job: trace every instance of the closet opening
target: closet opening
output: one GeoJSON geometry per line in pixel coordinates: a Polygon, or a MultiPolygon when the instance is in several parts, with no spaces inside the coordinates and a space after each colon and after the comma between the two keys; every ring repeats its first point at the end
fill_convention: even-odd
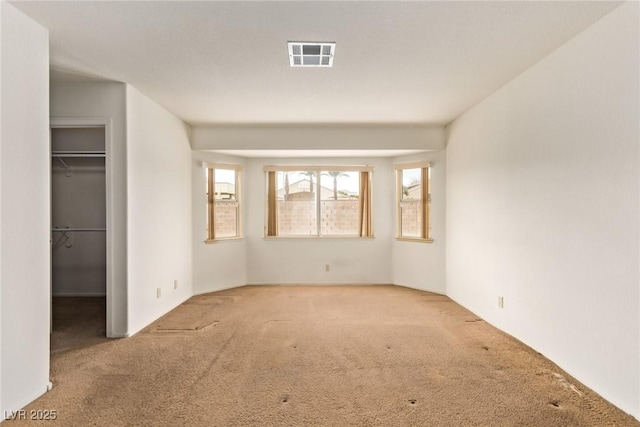
{"type": "Polygon", "coordinates": [[[51,130],[51,294],[52,298],[51,353],[57,352],[80,346],[90,345],[107,340],[107,246],[106,129],[104,125],[68,126],[57,126],[52,123],[51,130]]]}

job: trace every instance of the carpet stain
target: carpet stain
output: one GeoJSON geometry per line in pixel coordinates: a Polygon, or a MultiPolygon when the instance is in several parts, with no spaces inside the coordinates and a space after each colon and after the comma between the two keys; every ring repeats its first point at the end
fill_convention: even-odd
{"type": "Polygon", "coordinates": [[[235,332],[225,340],[220,348],[216,350],[214,357],[210,361],[203,371],[198,374],[194,382],[193,382],[186,388],[193,388],[203,381],[207,380],[211,371],[218,362],[220,358],[224,353],[235,336],[237,332],[235,332]]]}
{"type": "Polygon", "coordinates": [[[183,304],[204,305],[222,305],[231,303],[235,303],[240,301],[242,297],[240,296],[224,296],[209,294],[205,294],[201,295],[198,295],[191,298],[183,304]]]}
{"type": "Polygon", "coordinates": [[[214,321],[207,324],[193,326],[193,327],[169,326],[159,326],[154,329],[150,329],[149,333],[175,332],[193,332],[202,331],[210,327],[215,327],[220,321],[214,321]]]}
{"type": "Polygon", "coordinates": [[[268,320],[263,323],[265,325],[270,323],[279,322],[291,322],[291,319],[271,319],[273,320],[268,320]]]}
{"type": "Polygon", "coordinates": [[[560,374],[556,373],[553,373],[553,376],[562,387],[566,389],[570,390],[575,393],[581,397],[585,395],[583,393],[575,386],[567,381],[565,377],[560,374]]]}

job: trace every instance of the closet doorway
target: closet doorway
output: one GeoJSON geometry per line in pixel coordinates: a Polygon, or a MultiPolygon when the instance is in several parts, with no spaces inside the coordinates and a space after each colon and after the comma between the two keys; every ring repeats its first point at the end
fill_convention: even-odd
{"type": "Polygon", "coordinates": [[[51,353],[76,347],[94,344],[105,340],[107,335],[107,220],[106,125],[57,125],[51,122],[51,267],[52,323],[51,353]]]}

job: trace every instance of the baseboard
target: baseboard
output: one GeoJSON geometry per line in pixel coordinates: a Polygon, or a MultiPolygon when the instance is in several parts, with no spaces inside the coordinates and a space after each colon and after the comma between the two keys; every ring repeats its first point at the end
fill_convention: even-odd
{"type": "Polygon", "coordinates": [[[428,292],[444,296],[447,296],[446,292],[439,291],[426,288],[416,287],[418,286],[407,285],[399,283],[393,283],[394,286],[404,287],[407,288],[422,291],[428,292]]]}
{"type": "Polygon", "coordinates": [[[309,283],[293,282],[249,282],[246,286],[388,286],[393,284],[388,282],[386,283],[360,282],[349,282],[341,283],[335,282],[327,283],[319,282],[315,283],[307,282],[309,283]]]}
{"type": "Polygon", "coordinates": [[[7,420],[12,414],[16,414],[16,417],[19,416],[19,411],[23,408],[43,395],[50,390],[50,383],[48,379],[46,380],[48,381],[36,390],[26,395],[8,407],[2,407],[2,415],[0,418],[0,423],[7,420]]]}
{"type": "Polygon", "coordinates": [[[221,287],[217,287],[214,289],[195,292],[194,291],[193,296],[200,295],[227,290],[234,289],[246,286],[249,284],[239,284],[237,285],[230,285],[221,287]]]}
{"type": "Polygon", "coordinates": [[[131,336],[132,335],[128,333],[119,332],[115,333],[110,334],[112,335],[107,336],[107,338],[117,339],[122,338],[127,338],[131,336]]]}
{"type": "Polygon", "coordinates": [[[151,324],[170,312],[192,297],[192,295],[188,295],[187,297],[180,300],[165,311],[155,316],[150,320],[146,322],[143,326],[136,329],[137,330],[127,332],[123,337],[130,337],[135,335],[146,328],[151,324]]]}

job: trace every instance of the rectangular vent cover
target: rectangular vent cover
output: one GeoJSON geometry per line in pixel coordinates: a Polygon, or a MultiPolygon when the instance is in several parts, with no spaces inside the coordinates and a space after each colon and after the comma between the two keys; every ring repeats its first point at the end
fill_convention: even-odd
{"type": "Polygon", "coordinates": [[[291,67],[332,67],[335,50],[335,43],[331,42],[288,42],[288,48],[291,67]]]}

